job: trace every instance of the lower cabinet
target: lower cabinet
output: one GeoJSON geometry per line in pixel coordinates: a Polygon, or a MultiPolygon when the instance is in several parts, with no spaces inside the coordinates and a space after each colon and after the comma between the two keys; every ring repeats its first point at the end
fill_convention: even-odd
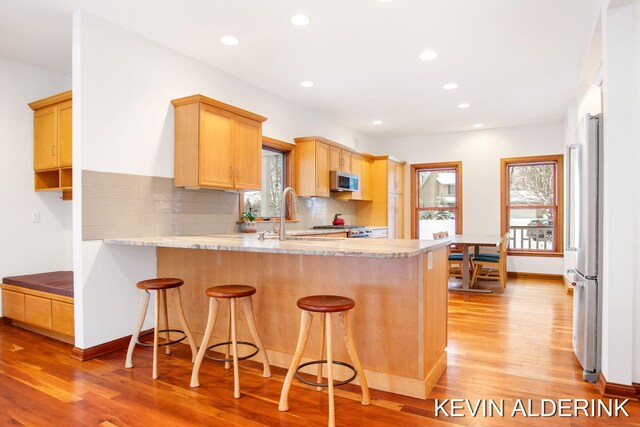
{"type": "Polygon", "coordinates": [[[12,285],[2,284],[2,315],[24,327],[31,326],[36,327],[35,331],[70,343],[74,343],[74,309],[73,298],[33,290],[12,285]]]}

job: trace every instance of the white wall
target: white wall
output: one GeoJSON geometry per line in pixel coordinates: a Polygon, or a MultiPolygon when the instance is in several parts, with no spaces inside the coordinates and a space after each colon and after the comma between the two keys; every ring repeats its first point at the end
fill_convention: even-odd
{"type": "Polygon", "coordinates": [[[603,318],[603,374],[610,383],[629,384],[633,381],[640,382],[640,329],[638,316],[640,287],[640,230],[640,201],[638,164],[640,160],[638,116],[640,112],[640,69],[638,53],[640,46],[640,2],[635,1],[626,6],[607,9],[603,18],[604,74],[604,203],[604,231],[603,318]]]}
{"type": "MultiPolygon", "coordinates": [[[[470,234],[500,234],[500,159],[508,157],[560,154],[564,153],[564,124],[557,123],[494,129],[426,135],[379,140],[367,144],[365,151],[377,154],[391,154],[411,164],[456,161],[462,161],[463,189],[463,232],[470,234]]],[[[508,258],[508,271],[560,274],[563,272],[563,258],[513,256],[508,258]]],[[[405,195],[410,195],[410,171],[407,167],[405,181],[405,195]]],[[[405,198],[405,211],[410,213],[410,196],[405,198]]],[[[410,222],[405,220],[405,235],[410,235],[410,222]]]]}
{"type": "MultiPolygon", "coordinates": [[[[199,93],[268,117],[263,134],[290,142],[295,136],[320,135],[351,146],[366,139],[346,128],[320,116],[146,39],[85,13],[77,12],[74,17],[74,135],[76,146],[73,163],[85,170],[173,177],[173,110],[169,100],[199,93]]],[[[74,229],[77,234],[74,244],[80,254],[74,259],[74,269],[83,289],[76,289],[76,330],[76,347],[87,348],[129,334],[137,317],[138,299],[135,281],[153,276],[155,269],[155,252],[149,249],[108,246],[100,242],[84,242],[80,241],[81,213],[79,208],[74,214],[74,229]]],[[[79,175],[74,175],[74,184],[78,189],[79,175]]]]}
{"type": "Polygon", "coordinates": [[[3,178],[0,193],[2,204],[0,211],[0,277],[51,271],[71,269],[71,202],[60,200],[60,192],[35,192],[33,173],[33,111],[28,107],[28,103],[70,89],[69,77],[6,58],[0,56],[0,142],[0,170],[3,178]],[[40,213],[40,223],[31,223],[31,215],[34,210],[40,213]]]}

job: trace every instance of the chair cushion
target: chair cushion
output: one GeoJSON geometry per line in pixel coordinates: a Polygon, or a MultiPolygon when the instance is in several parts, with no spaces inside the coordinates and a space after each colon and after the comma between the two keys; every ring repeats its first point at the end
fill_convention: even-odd
{"type": "Polygon", "coordinates": [[[474,261],[490,262],[494,262],[497,263],[501,260],[499,254],[495,254],[498,256],[493,256],[495,255],[493,254],[481,254],[475,257],[474,256],[474,261]]]}
{"type": "MultiPolygon", "coordinates": [[[[451,261],[462,261],[463,259],[463,254],[461,253],[450,253],[448,259],[451,261]]],[[[473,259],[475,255],[471,254],[469,256],[470,259],[473,259]]]]}
{"type": "Polygon", "coordinates": [[[63,296],[74,297],[73,271],[55,271],[57,272],[40,273],[20,276],[6,277],[2,278],[3,283],[44,292],[63,296]]]}

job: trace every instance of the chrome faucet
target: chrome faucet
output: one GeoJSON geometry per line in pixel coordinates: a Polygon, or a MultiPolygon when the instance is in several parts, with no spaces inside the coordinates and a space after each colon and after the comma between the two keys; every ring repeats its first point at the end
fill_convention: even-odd
{"type": "Polygon", "coordinates": [[[279,240],[282,241],[286,240],[285,224],[286,212],[286,197],[289,192],[292,192],[293,203],[295,206],[296,212],[299,212],[298,200],[297,195],[295,191],[292,187],[288,187],[283,190],[281,198],[280,215],[279,240]]]}

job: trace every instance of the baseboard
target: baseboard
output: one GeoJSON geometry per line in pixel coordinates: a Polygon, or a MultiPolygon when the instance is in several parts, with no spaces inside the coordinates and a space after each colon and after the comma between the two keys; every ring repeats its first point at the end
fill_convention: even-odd
{"type": "Polygon", "coordinates": [[[534,273],[528,272],[508,272],[506,277],[515,279],[524,278],[531,279],[542,280],[563,281],[563,275],[559,274],[534,273]]]}
{"type": "Polygon", "coordinates": [[[599,373],[597,384],[599,390],[603,397],[616,398],[621,398],[633,400],[638,400],[638,393],[640,384],[628,385],[614,383],[608,382],[602,373],[599,373]]]}
{"type": "Polygon", "coordinates": [[[12,323],[10,318],[4,317],[0,317],[0,326],[7,325],[12,323]]]}
{"type": "Polygon", "coordinates": [[[632,383],[633,387],[634,386],[636,394],[636,398],[637,397],[639,401],[640,399],[640,383],[632,383]]]}
{"type": "MultiPolygon", "coordinates": [[[[130,335],[84,349],[76,347],[72,348],[71,357],[84,362],[100,356],[104,355],[125,349],[127,349],[131,339],[131,335],[130,335]]],[[[141,335],[147,332],[153,332],[153,328],[145,331],[141,331],[141,335]]]]}

